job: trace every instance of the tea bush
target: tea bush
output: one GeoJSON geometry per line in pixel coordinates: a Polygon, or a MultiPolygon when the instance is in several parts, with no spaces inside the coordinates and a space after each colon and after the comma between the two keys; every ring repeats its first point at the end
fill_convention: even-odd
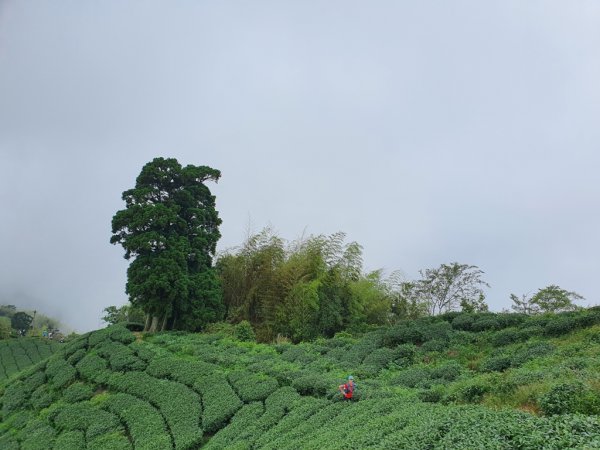
{"type": "Polygon", "coordinates": [[[56,439],[54,444],[54,448],[65,450],[80,450],[86,447],[85,436],[83,432],[79,431],[67,431],[60,434],[56,439]]]}
{"type": "Polygon", "coordinates": [[[166,427],[164,420],[159,411],[147,402],[130,395],[120,393],[109,396],[103,406],[116,415],[125,423],[130,434],[136,449],[147,450],[159,450],[168,449],[173,447],[172,439],[166,427]]]}
{"type": "Polygon", "coordinates": [[[79,382],[71,384],[68,388],[66,388],[63,393],[63,400],[68,403],[74,403],[90,399],[93,393],[93,388],[89,385],[79,382]]]}
{"type": "Polygon", "coordinates": [[[223,427],[234,414],[243,404],[227,381],[225,375],[221,373],[210,374],[212,375],[201,376],[195,384],[195,389],[202,394],[203,407],[202,424],[205,431],[209,433],[217,430],[223,427]]]}
{"type": "Polygon", "coordinates": [[[245,402],[264,400],[279,387],[276,379],[265,375],[261,375],[245,371],[239,371],[233,372],[229,375],[229,381],[241,400],[245,402]]]}
{"type": "Polygon", "coordinates": [[[202,432],[200,427],[201,405],[199,396],[189,388],[180,383],[157,379],[143,372],[132,372],[120,373],[116,372],[111,374],[107,383],[109,387],[119,392],[127,393],[140,398],[158,407],[166,419],[174,439],[176,449],[187,448],[196,444],[201,440],[202,432]]]}

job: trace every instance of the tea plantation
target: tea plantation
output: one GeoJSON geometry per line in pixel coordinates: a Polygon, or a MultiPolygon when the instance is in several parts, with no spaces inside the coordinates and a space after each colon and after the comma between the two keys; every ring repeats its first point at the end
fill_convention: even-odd
{"type": "Polygon", "coordinates": [[[0,388],[0,449],[196,449],[526,449],[600,449],[600,310],[593,309],[556,315],[480,314],[452,313],[376,329],[357,337],[339,333],[335,338],[294,345],[286,343],[268,345],[239,341],[224,327],[221,332],[210,334],[161,333],[140,336],[118,325],[90,333],[64,344],[53,354],[4,381],[0,388]],[[336,387],[351,373],[358,383],[354,401],[342,401],[336,387]]]}
{"type": "Polygon", "coordinates": [[[0,340],[0,382],[8,378],[22,370],[49,357],[58,348],[59,344],[46,339],[30,338],[21,338],[17,339],[0,340]]]}

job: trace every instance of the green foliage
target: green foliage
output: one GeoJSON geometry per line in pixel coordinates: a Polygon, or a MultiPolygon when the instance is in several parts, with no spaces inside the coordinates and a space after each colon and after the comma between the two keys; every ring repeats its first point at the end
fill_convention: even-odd
{"type": "Polygon", "coordinates": [[[149,403],[127,394],[115,394],[109,396],[103,406],[121,418],[121,420],[125,423],[132,438],[135,449],[146,450],[161,450],[173,447],[172,440],[169,434],[164,421],[158,410],[149,403]]]}
{"type": "MultiPolygon", "coordinates": [[[[515,316],[486,313],[448,313],[438,317],[417,319],[358,335],[339,333],[333,338],[298,344],[267,345],[233,339],[232,333],[210,335],[173,332],[148,335],[137,341],[123,327],[112,327],[81,337],[61,347],[53,357],[14,374],[0,388],[1,419],[0,424],[0,448],[142,448],[147,450],[177,448],[285,449],[308,448],[445,448],[460,449],[483,448],[596,448],[600,442],[600,393],[598,386],[600,343],[593,339],[599,331],[597,310],[588,310],[551,315],[515,316]],[[578,323],[572,333],[549,338],[537,331],[565,317],[578,323]],[[358,379],[355,401],[342,401],[337,386],[351,373],[358,379]],[[456,329],[453,324],[463,316],[471,319],[470,331],[456,329]],[[473,323],[493,320],[497,325],[473,329],[473,323]],[[113,359],[137,361],[120,366],[113,359]],[[429,350],[439,345],[442,351],[429,350]]],[[[8,351],[13,360],[26,354],[28,345],[37,350],[38,339],[24,346],[21,338],[17,351],[8,351]]]]}
{"type": "Polygon", "coordinates": [[[483,272],[478,267],[454,262],[449,264],[442,264],[439,268],[420,270],[421,278],[415,281],[409,282],[404,292],[407,301],[417,301],[425,305],[431,316],[456,309],[460,306],[467,312],[487,310],[483,287],[490,287],[482,278],[483,272]]]}
{"type": "Polygon", "coordinates": [[[202,424],[206,432],[214,432],[223,426],[243,404],[230,385],[227,381],[223,374],[217,373],[199,377],[196,385],[196,390],[200,392],[202,396],[203,407],[202,424]]]}
{"type": "Polygon", "coordinates": [[[63,359],[58,356],[50,359],[48,362],[46,369],[46,375],[54,389],[61,389],[73,381],[77,378],[77,373],[76,369],[63,359]]]}
{"type": "Polygon", "coordinates": [[[538,291],[531,299],[531,304],[538,308],[542,312],[549,312],[554,313],[564,311],[570,311],[577,308],[573,301],[582,300],[582,296],[574,292],[567,291],[554,284],[538,290],[538,291]]]}
{"type": "Polygon", "coordinates": [[[11,324],[12,328],[18,331],[22,334],[25,334],[26,331],[29,330],[31,324],[34,318],[28,314],[24,312],[20,311],[15,313],[11,318],[11,324]]]}
{"type": "Polygon", "coordinates": [[[392,306],[393,292],[390,283],[382,278],[380,271],[362,274],[362,249],[356,242],[345,243],[345,234],[337,233],[330,236],[314,236],[287,244],[268,228],[255,235],[249,236],[236,253],[228,253],[220,256],[217,265],[223,288],[223,298],[228,311],[228,318],[233,322],[247,320],[254,326],[258,341],[271,341],[278,336],[285,336],[297,342],[323,336],[331,337],[337,332],[349,327],[360,329],[372,324],[383,324],[389,320],[392,306]]]}
{"type": "Polygon", "coordinates": [[[80,382],[76,382],[69,386],[63,393],[63,401],[70,403],[74,403],[90,399],[93,393],[93,388],[89,385],[80,382]]]}
{"type": "Polygon", "coordinates": [[[249,342],[256,341],[256,337],[253,329],[251,324],[246,320],[244,320],[235,326],[234,333],[235,338],[241,341],[249,342]]]}
{"type": "Polygon", "coordinates": [[[124,324],[131,322],[143,323],[145,320],[145,316],[143,310],[132,305],[124,305],[120,307],[110,306],[103,309],[105,316],[102,317],[102,320],[110,325],[113,325],[119,323],[124,324]]]}
{"type": "Polygon", "coordinates": [[[244,371],[240,371],[236,372],[232,372],[229,376],[229,380],[232,386],[242,401],[246,402],[261,401],[265,399],[279,387],[276,379],[267,376],[251,373],[244,371]]]}
{"type": "Polygon", "coordinates": [[[199,420],[201,413],[201,405],[199,396],[189,388],[180,383],[162,379],[157,379],[143,372],[129,372],[123,373],[113,372],[108,379],[108,386],[114,390],[136,396],[158,407],[165,417],[173,436],[176,449],[187,448],[198,443],[202,436],[199,420]]]}
{"type": "Polygon", "coordinates": [[[76,430],[74,431],[67,431],[60,434],[56,439],[55,444],[55,448],[63,450],[79,450],[86,447],[84,432],[76,430]]]}

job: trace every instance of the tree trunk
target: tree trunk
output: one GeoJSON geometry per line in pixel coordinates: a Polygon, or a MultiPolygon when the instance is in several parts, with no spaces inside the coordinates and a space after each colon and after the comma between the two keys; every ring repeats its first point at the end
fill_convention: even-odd
{"type": "Polygon", "coordinates": [[[164,331],[166,327],[168,314],[166,313],[165,312],[163,319],[160,331],[164,331]]]}
{"type": "Polygon", "coordinates": [[[145,317],[145,321],[144,330],[142,331],[146,332],[149,331],[150,323],[150,318],[151,318],[150,314],[146,314],[145,317]]]}
{"type": "Polygon", "coordinates": [[[149,331],[150,333],[156,332],[158,325],[159,317],[157,316],[152,316],[152,322],[149,331]]]}

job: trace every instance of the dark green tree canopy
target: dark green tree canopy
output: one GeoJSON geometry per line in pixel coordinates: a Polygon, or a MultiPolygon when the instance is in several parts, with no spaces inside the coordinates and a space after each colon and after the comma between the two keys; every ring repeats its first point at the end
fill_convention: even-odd
{"type": "Polygon", "coordinates": [[[220,234],[218,228],[221,223],[215,205],[215,198],[204,183],[209,180],[218,181],[221,172],[206,166],[181,166],[175,158],[156,158],[143,167],[134,188],[124,192],[125,209],[118,211],[113,218],[111,243],[123,245],[126,260],[133,259],[128,270],[127,292],[133,305],[142,309],[147,315],[146,329],[154,330],[159,327],[158,321],[162,319],[161,328],[174,327],[198,328],[208,321],[215,320],[221,316],[222,310],[219,291],[210,280],[217,281],[211,266],[220,234]]]}
{"type": "Polygon", "coordinates": [[[26,313],[21,311],[22,312],[17,312],[12,316],[11,321],[11,325],[13,329],[20,331],[18,332],[25,333],[29,329],[31,324],[33,320],[33,317],[26,313]]]}

